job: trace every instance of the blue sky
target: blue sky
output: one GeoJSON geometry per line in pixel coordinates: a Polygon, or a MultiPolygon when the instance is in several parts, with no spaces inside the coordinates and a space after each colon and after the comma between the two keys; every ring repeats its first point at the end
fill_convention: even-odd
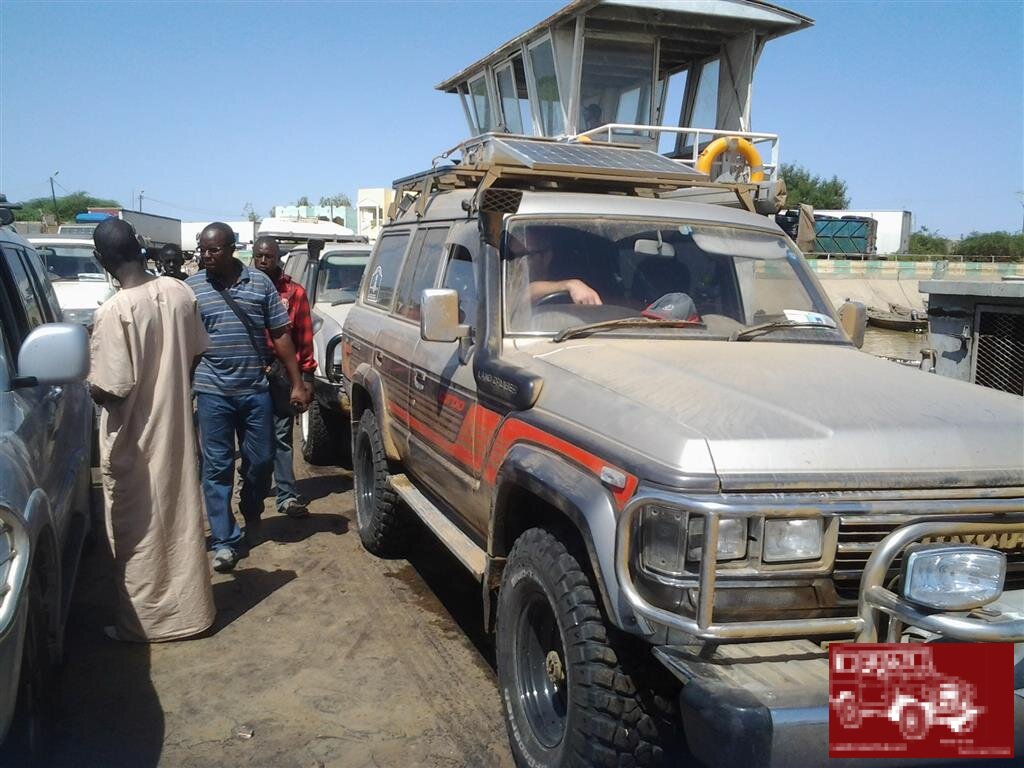
{"type": "MultiPolygon", "coordinates": [[[[48,175],[58,169],[61,187],[128,201],[144,188],[146,210],[187,219],[239,217],[247,201],[264,216],[274,204],[376,186],[427,167],[434,155],[463,139],[466,130],[457,98],[434,91],[433,85],[557,9],[562,2],[113,3],[1,1],[0,9],[0,191],[17,200],[49,194],[48,175]]],[[[753,128],[780,134],[781,158],[847,180],[854,209],[911,209],[917,223],[954,237],[972,230],[1021,229],[1024,176],[1024,2],[803,2],[779,0],[780,4],[815,18],[816,27],[769,43],[755,76],[753,128]]]]}

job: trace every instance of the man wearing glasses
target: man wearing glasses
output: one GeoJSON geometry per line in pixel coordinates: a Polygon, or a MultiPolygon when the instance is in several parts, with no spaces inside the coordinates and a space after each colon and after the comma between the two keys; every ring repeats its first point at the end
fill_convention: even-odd
{"type": "Polygon", "coordinates": [[[216,222],[206,227],[200,235],[199,250],[204,270],[185,281],[194,290],[210,344],[195,372],[195,387],[203,461],[202,484],[212,536],[213,568],[220,572],[232,571],[240,555],[243,536],[231,508],[237,434],[245,468],[241,485],[239,509],[246,523],[245,535],[250,544],[257,543],[264,500],[268,494],[274,459],[274,412],[266,373],[265,338],[268,334],[275,354],[287,371],[291,386],[290,404],[297,413],[307,409],[311,397],[301,378],[295,349],[289,333],[289,318],[272,281],[258,270],[245,266],[234,257],[234,232],[227,224],[216,222]]]}

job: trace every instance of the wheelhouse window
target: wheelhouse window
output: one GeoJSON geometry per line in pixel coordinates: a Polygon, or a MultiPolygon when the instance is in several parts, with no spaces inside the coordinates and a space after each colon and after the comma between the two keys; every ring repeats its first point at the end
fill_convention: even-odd
{"type": "Polygon", "coordinates": [[[494,70],[504,127],[509,133],[532,134],[532,122],[528,97],[525,82],[525,72],[521,57],[517,56],[494,70]]]}
{"type": "MultiPolygon", "coordinates": [[[[694,101],[689,122],[690,127],[697,128],[715,129],[717,122],[719,71],[720,64],[718,58],[705,63],[701,69],[694,101]]],[[[684,147],[689,149],[693,147],[694,136],[688,134],[684,140],[684,147]]],[[[711,137],[705,137],[702,141],[707,142],[711,137]]]]}
{"type": "MultiPolygon", "coordinates": [[[[585,40],[582,67],[579,131],[585,131],[613,122],[649,125],[652,121],[652,92],[654,77],[654,40],[640,42],[588,36],[585,40]]],[[[625,133],[635,135],[632,130],[625,133]]]]}
{"type": "Polygon", "coordinates": [[[708,224],[611,218],[514,218],[508,228],[503,249],[505,329],[512,334],[553,335],[568,328],[598,322],[631,320],[634,327],[607,331],[629,335],[680,334],[695,338],[724,338],[755,325],[773,322],[801,321],[819,323],[821,327],[784,329],[765,337],[773,341],[843,341],[827,302],[817,291],[797,253],[784,238],[768,232],[708,224]]]}
{"type": "Polygon", "coordinates": [[[550,39],[545,39],[529,47],[530,62],[538,109],[542,136],[556,136],[564,133],[564,115],[558,85],[553,49],[550,39]]]}
{"type": "Polygon", "coordinates": [[[468,83],[469,93],[469,102],[478,133],[484,133],[493,130],[494,126],[485,75],[481,75],[468,83]]]}

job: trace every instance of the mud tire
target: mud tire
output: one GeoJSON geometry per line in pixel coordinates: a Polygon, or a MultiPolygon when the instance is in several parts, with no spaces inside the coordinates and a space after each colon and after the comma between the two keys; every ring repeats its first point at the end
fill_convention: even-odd
{"type": "Polygon", "coordinates": [[[300,416],[301,421],[300,438],[302,455],[307,464],[315,466],[351,466],[351,455],[350,424],[347,419],[326,409],[314,398],[307,411],[300,416]]]}
{"type": "Polygon", "coordinates": [[[650,662],[635,655],[625,638],[617,638],[604,619],[590,582],[579,562],[553,533],[536,528],[525,531],[514,544],[504,571],[498,599],[496,633],[498,679],[510,745],[518,767],[568,768],[660,765],[663,759],[663,739],[649,703],[629,670],[650,662]],[[538,659],[551,659],[552,653],[561,654],[561,663],[544,663],[550,685],[546,684],[542,673],[535,672],[538,659]],[[536,700],[546,698],[530,691],[555,690],[552,707],[536,700]],[[550,634],[532,616],[549,614],[550,634]],[[561,688],[554,682],[564,674],[561,688]],[[545,652],[547,645],[561,646],[545,652]],[[558,674],[551,677],[552,665],[558,674]]]}
{"type": "Polygon", "coordinates": [[[353,441],[353,471],[357,530],[364,548],[372,554],[384,557],[394,557],[402,554],[406,551],[411,529],[410,513],[404,508],[389,482],[389,467],[375,414],[372,410],[367,410],[361,415],[353,441]]]}

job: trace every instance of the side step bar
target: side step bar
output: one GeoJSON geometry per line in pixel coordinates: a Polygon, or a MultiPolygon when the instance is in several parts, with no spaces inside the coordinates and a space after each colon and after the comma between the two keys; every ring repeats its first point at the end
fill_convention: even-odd
{"type": "Polygon", "coordinates": [[[475,543],[423,494],[416,488],[405,474],[390,475],[390,485],[400,497],[434,533],[466,568],[479,580],[483,579],[485,573],[487,557],[486,552],[475,543]]]}

